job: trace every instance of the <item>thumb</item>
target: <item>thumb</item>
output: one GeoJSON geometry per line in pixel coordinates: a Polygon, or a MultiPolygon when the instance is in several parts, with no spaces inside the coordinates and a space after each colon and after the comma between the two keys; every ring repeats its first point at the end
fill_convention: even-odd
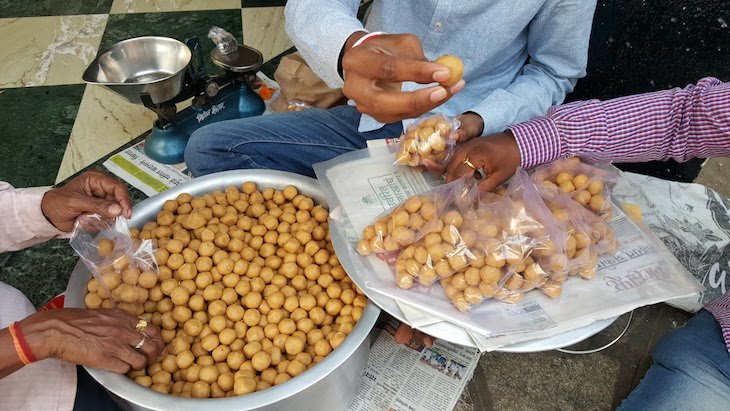
{"type": "Polygon", "coordinates": [[[87,213],[95,213],[106,218],[112,218],[121,215],[123,208],[120,204],[115,201],[89,196],[82,196],[77,199],[75,210],[78,211],[79,215],[87,213]]]}

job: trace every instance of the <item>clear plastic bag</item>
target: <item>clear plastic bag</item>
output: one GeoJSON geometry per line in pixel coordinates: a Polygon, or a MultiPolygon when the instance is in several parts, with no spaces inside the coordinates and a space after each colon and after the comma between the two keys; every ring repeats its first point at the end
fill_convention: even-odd
{"type": "Polygon", "coordinates": [[[238,49],[238,43],[236,39],[232,34],[221,28],[216,26],[212,26],[208,33],[208,36],[215,44],[220,53],[224,55],[230,54],[236,52],[238,49]]]}
{"type": "Polygon", "coordinates": [[[468,311],[485,299],[495,299],[511,303],[518,303],[524,293],[542,286],[553,277],[564,276],[567,271],[567,260],[565,253],[566,232],[554,218],[540,196],[537,188],[524,171],[519,170],[513,178],[509,188],[503,197],[492,195],[481,200],[482,205],[476,210],[477,218],[473,225],[479,236],[473,249],[477,257],[463,270],[441,280],[442,288],[455,307],[461,311],[468,311]]]}
{"type": "Polygon", "coordinates": [[[611,210],[610,193],[611,188],[618,180],[618,174],[584,163],[577,157],[567,158],[537,167],[531,175],[533,179],[538,185],[555,186],[561,190],[587,209],[607,220],[612,216],[611,210]]]}
{"type": "Polygon", "coordinates": [[[400,250],[414,244],[430,233],[441,232],[448,226],[453,226],[459,219],[463,220],[465,213],[473,213],[474,204],[479,195],[475,180],[469,176],[447,184],[441,185],[421,194],[409,197],[404,201],[376,218],[374,222],[363,229],[362,236],[356,247],[360,255],[378,254],[400,250]]]}
{"type": "Polygon", "coordinates": [[[143,304],[148,300],[149,290],[156,285],[159,279],[159,272],[155,257],[155,248],[152,240],[139,240],[132,237],[126,221],[122,216],[109,221],[104,220],[97,214],[81,216],[76,222],[70,240],[70,244],[91,272],[96,282],[91,281],[85,303],[88,308],[96,308],[103,307],[102,302],[109,301],[112,305],[126,310],[135,315],[142,315],[145,311],[143,304]]]}
{"type": "Polygon", "coordinates": [[[424,165],[424,160],[428,160],[434,164],[443,165],[447,162],[455,147],[455,141],[453,137],[461,123],[454,118],[438,114],[420,120],[408,127],[402,137],[396,156],[395,164],[415,167],[424,165]]]}

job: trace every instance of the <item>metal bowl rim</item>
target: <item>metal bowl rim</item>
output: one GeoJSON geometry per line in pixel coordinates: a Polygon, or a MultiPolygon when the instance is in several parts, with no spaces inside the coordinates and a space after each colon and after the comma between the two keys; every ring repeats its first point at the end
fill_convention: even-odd
{"type": "MultiPolygon", "coordinates": [[[[173,399],[177,405],[183,404],[190,405],[182,408],[197,409],[201,406],[214,407],[218,410],[240,410],[242,405],[251,408],[263,407],[293,396],[322,380],[339,367],[365,342],[379,315],[380,309],[373,303],[368,303],[360,319],[353,330],[339,347],[318,364],[300,375],[281,384],[261,391],[234,397],[200,399],[177,397],[167,394],[163,394],[142,386],[125,376],[108,371],[86,367],[87,371],[108,390],[125,400],[140,406],[155,409],[173,399]]],[[[197,178],[140,202],[133,208],[137,211],[147,210],[184,192],[195,194],[208,190],[224,189],[226,185],[241,184],[246,181],[256,181],[262,177],[280,181],[284,185],[292,184],[301,190],[301,185],[312,185],[315,193],[308,192],[304,194],[322,197],[321,203],[327,204],[318,182],[312,178],[288,172],[256,169],[257,170],[236,170],[220,172],[197,178]]],[[[75,269],[84,264],[80,260],[75,269]]]]}
{"type": "Polygon", "coordinates": [[[186,44],[174,38],[161,36],[138,36],[119,41],[97,56],[94,60],[87,68],[82,75],[82,79],[85,83],[109,86],[141,86],[152,85],[167,81],[168,81],[181,73],[187,68],[192,60],[192,52],[186,44]],[[176,72],[166,77],[147,82],[139,83],[111,82],[103,82],[87,79],[87,74],[90,68],[96,64],[103,57],[119,47],[125,44],[131,43],[142,40],[159,40],[179,44],[185,52],[185,56],[186,64],[176,72]]]}

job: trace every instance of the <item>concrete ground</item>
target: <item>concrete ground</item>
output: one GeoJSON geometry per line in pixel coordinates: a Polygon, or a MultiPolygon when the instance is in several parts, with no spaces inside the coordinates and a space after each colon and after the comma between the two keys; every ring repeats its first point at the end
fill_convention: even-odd
{"type": "MultiPolygon", "coordinates": [[[[593,354],[576,355],[554,351],[526,354],[498,353],[487,353],[483,355],[473,377],[455,410],[460,411],[505,410],[614,410],[640,381],[651,364],[651,353],[658,340],[669,331],[683,325],[692,315],[664,304],[638,308],[625,335],[611,347],[593,354]]],[[[695,182],[710,187],[726,196],[730,196],[730,158],[717,158],[706,161],[695,182]]],[[[573,350],[588,350],[603,346],[619,335],[626,325],[628,314],[621,317],[604,331],[589,339],[569,348],[573,350]]]]}

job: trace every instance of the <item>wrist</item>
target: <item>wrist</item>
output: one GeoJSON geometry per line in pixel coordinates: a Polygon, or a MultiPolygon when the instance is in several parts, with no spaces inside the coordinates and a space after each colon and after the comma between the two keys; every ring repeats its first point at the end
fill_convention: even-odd
{"type": "Polygon", "coordinates": [[[356,42],[369,33],[366,31],[357,31],[349,36],[345,42],[340,52],[337,66],[338,72],[341,78],[344,78],[342,64],[343,59],[347,51],[351,49],[356,42]]]}
{"type": "Polygon", "coordinates": [[[46,312],[39,312],[19,322],[23,335],[32,353],[37,361],[52,357],[52,353],[50,347],[50,343],[51,339],[49,335],[50,329],[48,321],[45,318],[46,312]]]}

